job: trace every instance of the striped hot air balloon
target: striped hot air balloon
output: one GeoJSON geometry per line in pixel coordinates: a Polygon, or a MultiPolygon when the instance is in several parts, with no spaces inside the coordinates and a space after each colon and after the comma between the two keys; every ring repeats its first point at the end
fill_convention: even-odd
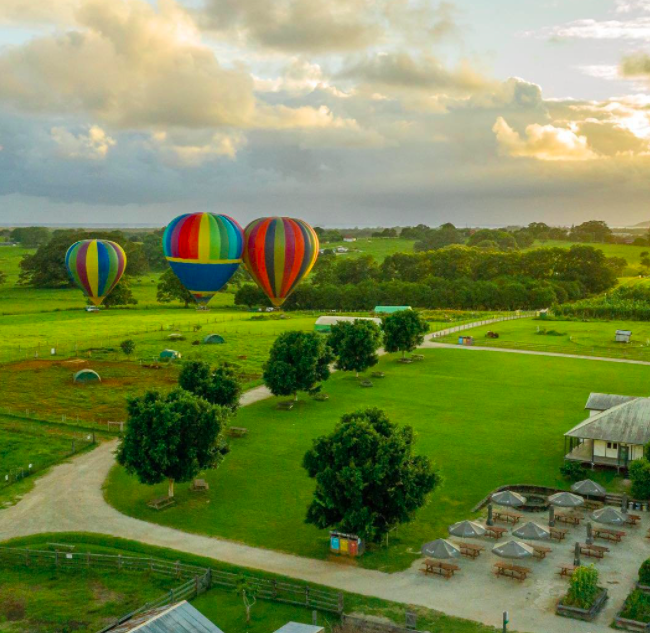
{"type": "Polygon", "coordinates": [[[314,229],[302,220],[285,217],[271,217],[254,220],[246,228],[244,234],[244,262],[250,274],[276,307],[281,305],[313,267],[319,252],[319,241],[314,229]]]}
{"type": "Polygon", "coordinates": [[[183,285],[193,296],[197,303],[204,305],[225,285],[235,272],[242,260],[243,242],[243,232],[239,224],[228,216],[202,212],[178,216],[167,226],[163,238],[163,248],[164,254],[172,269],[183,285]]]}
{"type": "Polygon", "coordinates": [[[68,250],[66,254],[66,266],[72,280],[84,293],[94,305],[99,306],[118,283],[126,267],[127,260],[125,252],[119,244],[106,240],[89,239],[76,242],[68,250]]]}

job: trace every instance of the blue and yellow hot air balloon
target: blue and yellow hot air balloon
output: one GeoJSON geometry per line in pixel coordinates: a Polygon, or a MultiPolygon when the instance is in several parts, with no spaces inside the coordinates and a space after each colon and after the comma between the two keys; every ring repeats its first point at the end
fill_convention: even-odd
{"type": "Polygon", "coordinates": [[[66,254],[66,266],[71,279],[84,293],[94,305],[99,306],[118,283],[126,267],[127,260],[125,252],[119,244],[106,240],[89,239],[76,242],[68,250],[66,254]]]}
{"type": "Polygon", "coordinates": [[[245,230],[245,241],[244,258],[247,269],[255,281],[276,307],[280,307],[305,276],[310,272],[319,254],[319,240],[313,228],[303,220],[284,217],[269,217],[258,219],[250,223],[245,230]]]}
{"type": "Polygon", "coordinates": [[[204,305],[225,285],[235,272],[242,260],[243,246],[243,232],[239,224],[228,216],[202,212],[178,216],[167,226],[163,238],[163,248],[164,254],[172,269],[183,285],[193,296],[197,303],[204,305]]]}

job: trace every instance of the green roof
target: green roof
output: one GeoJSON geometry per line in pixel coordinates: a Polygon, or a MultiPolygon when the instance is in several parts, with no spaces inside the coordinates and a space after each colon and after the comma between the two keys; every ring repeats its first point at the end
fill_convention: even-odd
{"type": "Polygon", "coordinates": [[[401,311],[408,310],[412,310],[411,306],[377,306],[374,308],[374,312],[379,313],[389,313],[389,314],[401,311]]]}

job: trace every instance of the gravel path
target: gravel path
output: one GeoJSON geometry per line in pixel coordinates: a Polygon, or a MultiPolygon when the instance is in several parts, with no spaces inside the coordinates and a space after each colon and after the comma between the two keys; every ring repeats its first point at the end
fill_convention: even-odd
{"type": "MultiPolygon", "coordinates": [[[[632,585],[639,565],[650,553],[650,544],[643,537],[650,520],[644,512],[643,526],[631,530],[623,544],[612,546],[613,552],[599,564],[602,584],[609,588],[611,597],[606,610],[595,623],[583,623],[554,616],[553,609],[556,600],[566,589],[566,581],[560,580],[555,573],[558,564],[572,562],[571,550],[576,539],[583,538],[583,529],[575,529],[565,544],[553,544],[553,552],[545,561],[527,564],[534,570],[532,576],[523,583],[502,579],[494,580],[489,570],[494,558],[488,551],[475,561],[460,560],[461,573],[450,581],[425,577],[418,572],[419,560],[407,571],[391,574],[359,568],[345,562],[313,560],[221,539],[193,534],[128,517],[107,504],[103,497],[102,486],[114,461],[113,453],[118,443],[114,440],[55,468],[35,482],[35,486],[18,504],[0,511],[0,540],[45,532],[82,531],[121,537],[283,575],[373,597],[432,608],[446,613],[496,626],[500,625],[502,610],[509,610],[512,630],[540,633],[610,633],[609,624],[632,585]]],[[[242,404],[247,405],[270,396],[263,386],[245,393],[242,404]]],[[[487,549],[494,543],[484,542],[487,549]]]]}

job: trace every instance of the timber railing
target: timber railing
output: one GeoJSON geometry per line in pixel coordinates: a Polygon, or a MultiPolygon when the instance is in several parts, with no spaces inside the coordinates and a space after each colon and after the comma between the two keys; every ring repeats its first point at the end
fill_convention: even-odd
{"type": "Polygon", "coordinates": [[[455,333],[479,327],[486,325],[525,318],[529,318],[535,315],[535,312],[520,312],[522,313],[497,317],[466,323],[437,331],[428,337],[432,339],[450,336],[455,333]]]}
{"type": "Polygon", "coordinates": [[[122,556],[54,549],[54,551],[4,547],[0,547],[0,564],[7,564],[59,569],[95,569],[104,571],[153,573],[168,577],[176,578],[183,583],[155,601],[145,604],[136,611],[126,615],[120,621],[125,620],[144,611],[194,597],[213,587],[235,590],[243,578],[255,590],[257,598],[302,606],[321,611],[342,614],[344,606],[344,598],[341,592],[329,591],[306,584],[291,583],[261,577],[246,573],[241,574],[153,558],[122,556]]]}

